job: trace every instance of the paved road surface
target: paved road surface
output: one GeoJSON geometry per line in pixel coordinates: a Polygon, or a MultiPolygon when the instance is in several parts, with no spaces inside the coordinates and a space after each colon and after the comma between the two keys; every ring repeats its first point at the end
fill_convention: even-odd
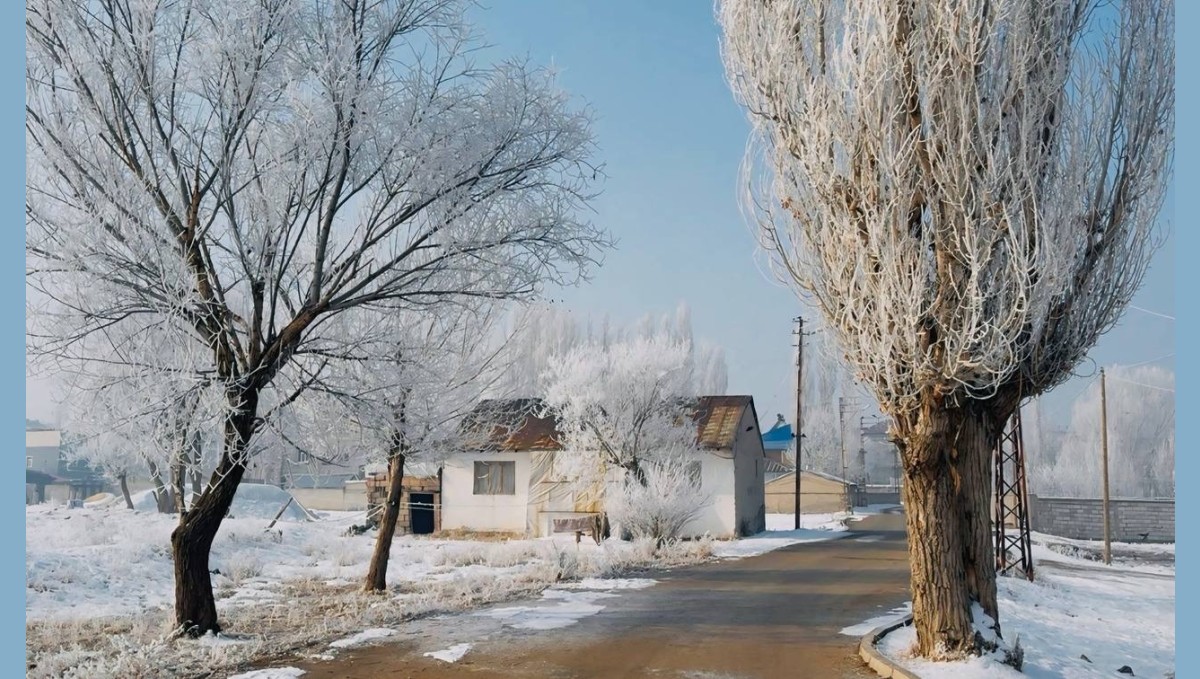
{"type": "Polygon", "coordinates": [[[840,634],[841,629],[892,609],[907,600],[908,575],[901,515],[880,515],[859,521],[848,536],[833,541],[797,545],[759,556],[692,567],[652,576],[660,583],[644,590],[623,592],[600,601],[605,609],[565,628],[545,631],[516,630],[483,615],[462,615],[415,623],[398,642],[339,653],[336,660],[301,664],[304,679],[387,679],[400,677],[498,679],[610,679],[646,677],[668,679],[833,679],[873,677],[856,656],[857,638],[840,634]],[[471,651],[454,665],[423,656],[424,652],[444,649],[458,642],[472,642],[471,651]]]}

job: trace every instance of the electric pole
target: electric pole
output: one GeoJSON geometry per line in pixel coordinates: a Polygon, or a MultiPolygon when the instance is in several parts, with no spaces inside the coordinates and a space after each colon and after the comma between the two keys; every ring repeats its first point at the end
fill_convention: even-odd
{"type": "Polygon", "coordinates": [[[1101,400],[1101,437],[1103,500],[1103,535],[1104,539],[1103,560],[1105,564],[1111,564],[1111,551],[1109,479],[1107,419],[1106,380],[1105,372],[1102,367],[1100,372],[1101,400]]]}
{"type": "Polygon", "coordinates": [[[795,476],[794,480],[795,500],[795,529],[799,530],[801,526],[802,506],[801,502],[802,450],[802,403],[803,381],[803,318],[798,316],[795,320],[797,324],[797,366],[796,409],[793,435],[795,440],[795,476]]]}
{"type": "Polygon", "coordinates": [[[854,500],[850,495],[845,439],[845,417],[847,405],[847,400],[843,397],[839,397],[839,437],[841,444],[842,481],[847,502],[847,509],[853,515],[854,500]]]}

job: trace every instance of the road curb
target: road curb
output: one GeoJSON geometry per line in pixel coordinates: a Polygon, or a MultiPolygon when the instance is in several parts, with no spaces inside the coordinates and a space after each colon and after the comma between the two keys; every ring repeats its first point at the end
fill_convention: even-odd
{"type": "Polygon", "coordinates": [[[897,663],[884,655],[875,647],[879,640],[892,631],[911,624],[914,617],[910,614],[899,619],[876,628],[862,637],[859,644],[859,655],[868,666],[881,677],[888,679],[921,679],[918,675],[909,670],[902,667],[897,663]]]}

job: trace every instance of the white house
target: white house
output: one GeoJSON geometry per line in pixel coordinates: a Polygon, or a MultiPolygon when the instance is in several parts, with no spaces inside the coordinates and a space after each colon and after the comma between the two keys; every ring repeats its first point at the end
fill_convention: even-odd
{"type": "MultiPolygon", "coordinates": [[[[552,532],[554,520],[591,516],[601,510],[601,493],[578,490],[555,470],[555,455],[560,449],[558,428],[552,418],[539,417],[540,403],[533,399],[481,402],[469,419],[476,431],[486,432],[464,451],[450,457],[443,465],[442,492],[442,529],[507,532],[544,537],[552,532]]],[[[729,537],[753,534],[765,530],[764,472],[766,462],[752,396],[708,396],[699,398],[693,414],[700,449],[697,453],[701,487],[710,500],[698,517],[685,528],[685,534],[729,537]]]]}

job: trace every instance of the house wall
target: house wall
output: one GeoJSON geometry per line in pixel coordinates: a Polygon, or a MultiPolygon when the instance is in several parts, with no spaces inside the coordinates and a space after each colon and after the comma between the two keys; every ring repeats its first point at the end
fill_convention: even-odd
{"type": "Polygon", "coordinates": [[[57,446],[51,447],[26,447],[26,468],[53,475],[59,474],[59,449],[57,446]]]}
{"type": "Polygon", "coordinates": [[[733,459],[719,455],[730,455],[729,451],[705,451],[700,453],[701,469],[701,490],[709,501],[696,517],[686,525],[682,532],[685,537],[697,537],[708,534],[716,538],[735,537],[736,527],[735,464],[733,459]]]}
{"type": "Polygon", "coordinates": [[[744,411],[735,436],[733,453],[734,457],[735,529],[738,536],[752,535],[766,530],[765,518],[764,467],[766,459],[763,448],[761,436],[753,408],[748,407],[744,411]]]}
{"type": "MultiPolygon", "coordinates": [[[[801,480],[801,511],[807,513],[835,513],[846,510],[847,501],[844,485],[836,481],[812,474],[804,473],[801,480]]],[[[765,484],[765,500],[767,512],[777,514],[793,514],[795,510],[795,485],[794,474],[788,473],[765,484]]]]}
{"type": "Polygon", "coordinates": [[[495,453],[461,453],[454,455],[443,464],[441,529],[448,530],[459,529],[481,531],[532,532],[533,526],[528,525],[528,512],[530,481],[530,452],[495,453]],[[474,461],[515,461],[515,495],[474,495],[474,461]]]}
{"type": "MultiPolygon", "coordinates": [[[[1032,530],[1065,538],[1095,540],[1103,539],[1103,504],[1100,498],[1044,498],[1030,495],[1030,520],[1032,530]]],[[[1175,542],[1175,502],[1170,500],[1113,499],[1110,502],[1110,528],[1112,540],[1120,542],[1143,542],[1142,534],[1147,534],[1147,542],[1175,542]]]]}
{"type": "Polygon", "coordinates": [[[330,511],[346,511],[350,509],[347,505],[346,493],[344,488],[291,488],[286,490],[302,505],[308,509],[330,511]]]}

